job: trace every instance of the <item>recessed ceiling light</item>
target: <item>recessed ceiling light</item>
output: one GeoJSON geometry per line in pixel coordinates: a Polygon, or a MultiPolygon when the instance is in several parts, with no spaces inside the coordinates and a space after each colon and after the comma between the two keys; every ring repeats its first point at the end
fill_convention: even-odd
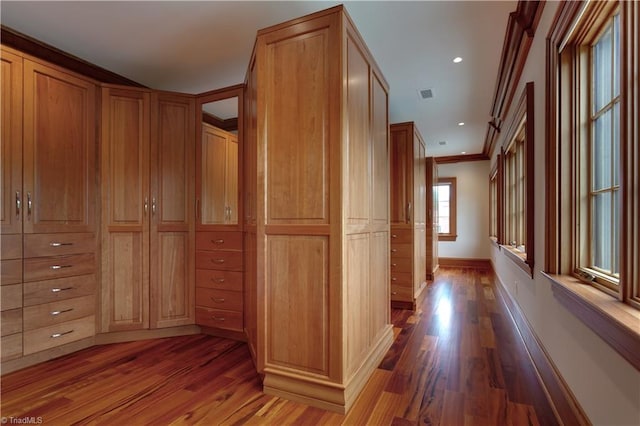
{"type": "Polygon", "coordinates": [[[458,124],[459,126],[463,126],[466,124],[463,122],[459,122],[458,124]]]}
{"type": "Polygon", "coordinates": [[[466,151],[462,151],[461,154],[466,154],[466,151]]]}
{"type": "Polygon", "coordinates": [[[446,145],[447,142],[445,141],[441,141],[440,140],[439,145],[446,145]]]}
{"type": "Polygon", "coordinates": [[[453,59],[454,64],[455,63],[459,63],[462,62],[463,59],[461,57],[457,57],[453,59]]]}

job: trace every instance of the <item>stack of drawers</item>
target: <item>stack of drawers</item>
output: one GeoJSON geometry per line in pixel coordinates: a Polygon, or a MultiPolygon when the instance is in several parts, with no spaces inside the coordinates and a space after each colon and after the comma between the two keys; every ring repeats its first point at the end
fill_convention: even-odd
{"type": "Polygon", "coordinates": [[[95,304],[96,270],[95,239],[93,233],[82,233],[64,234],[24,234],[24,272],[23,323],[24,341],[23,354],[27,355],[78,340],[93,336],[95,332],[95,304]]]}
{"type": "Polygon", "coordinates": [[[408,302],[413,304],[414,299],[413,282],[413,230],[410,228],[403,228],[397,229],[391,228],[391,266],[390,270],[391,274],[391,300],[398,302],[408,302]]]}
{"type": "Polygon", "coordinates": [[[242,246],[243,236],[241,231],[216,231],[212,232],[196,232],[196,321],[198,325],[235,331],[243,332],[243,257],[242,246]]]}
{"type": "Polygon", "coordinates": [[[2,235],[1,250],[0,282],[1,336],[1,356],[2,362],[22,356],[22,332],[23,328],[22,317],[22,299],[23,295],[22,272],[22,234],[2,235]]]}

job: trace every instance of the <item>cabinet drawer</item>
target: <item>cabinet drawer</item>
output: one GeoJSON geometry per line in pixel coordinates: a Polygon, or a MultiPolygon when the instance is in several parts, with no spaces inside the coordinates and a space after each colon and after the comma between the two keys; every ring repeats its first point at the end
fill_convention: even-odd
{"type": "Polygon", "coordinates": [[[196,305],[217,309],[242,312],[243,308],[243,293],[239,292],[223,290],[203,288],[196,288],[196,305]]]}
{"type": "Polygon", "coordinates": [[[24,258],[64,255],[73,254],[92,253],[96,251],[94,236],[92,233],[58,233],[54,234],[24,234],[24,258]]]}
{"type": "Polygon", "coordinates": [[[196,287],[212,288],[224,290],[239,291],[243,291],[243,273],[241,272],[203,269],[198,269],[196,272],[196,287]]]}
{"type": "Polygon", "coordinates": [[[23,328],[22,317],[22,309],[12,309],[12,310],[1,311],[1,336],[5,336],[13,334],[22,332],[23,328]]]}
{"type": "Polygon", "coordinates": [[[412,274],[408,272],[403,272],[391,271],[391,285],[397,284],[398,285],[402,285],[411,286],[412,284],[412,274]]]}
{"type": "Polygon", "coordinates": [[[243,253],[239,251],[230,251],[218,250],[216,251],[196,251],[196,268],[201,269],[232,270],[230,271],[242,271],[243,265],[243,253]]]}
{"type": "Polygon", "coordinates": [[[0,286],[0,310],[4,311],[13,309],[22,308],[23,296],[22,292],[23,288],[23,284],[14,284],[12,285],[0,286]]]}
{"type": "Polygon", "coordinates": [[[22,259],[8,260],[3,259],[0,263],[0,280],[1,285],[16,284],[22,282],[22,259]]]}
{"type": "Polygon", "coordinates": [[[24,307],[84,296],[95,294],[96,279],[94,274],[81,276],[55,279],[44,281],[24,283],[24,307]]]}
{"type": "Polygon", "coordinates": [[[11,359],[18,358],[22,356],[22,351],[23,337],[22,333],[1,337],[1,360],[6,361],[11,359]]]}
{"type": "Polygon", "coordinates": [[[26,331],[49,326],[95,314],[95,300],[93,295],[81,297],[52,302],[44,304],[31,306],[24,308],[24,330],[26,331]]]}
{"type": "Polygon", "coordinates": [[[391,285],[391,301],[402,301],[413,302],[413,292],[411,287],[391,285]]]}
{"type": "Polygon", "coordinates": [[[239,331],[243,331],[243,313],[239,312],[219,310],[203,307],[196,307],[196,324],[198,325],[239,331]]]}
{"type": "Polygon", "coordinates": [[[95,271],[95,255],[92,253],[51,257],[24,259],[23,263],[24,271],[23,277],[25,282],[65,277],[82,275],[91,273],[95,271]]]}
{"type": "Polygon", "coordinates": [[[46,327],[24,332],[24,343],[23,350],[25,355],[37,352],[92,336],[95,334],[95,316],[90,316],[46,327]]]}
{"type": "Polygon", "coordinates": [[[3,260],[14,259],[22,259],[22,234],[13,234],[11,235],[3,235],[0,237],[1,241],[0,246],[0,256],[3,260]]]}
{"type": "Polygon", "coordinates": [[[413,231],[412,229],[391,229],[391,233],[390,237],[391,245],[393,245],[396,243],[404,244],[405,243],[412,243],[413,231]]]}
{"type": "Polygon", "coordinates": [[[412,244],[408,243],[399,243],[393,244],[392,242],[390,251],[391,255],[391,258],[409,258],[413,257],[413,248],[412,244]]]}
{"type": "Polygon", "coordinates": [[[196,232],[196,250],[242,250],[243,235],[242,232],[232,231],[234,232],[216,231],[210,232],[196,232]]]}
{"type": "Polygon", "coordinates": [[[391,272],[392,276],[396,272],[408,272],[412,271],[413,267],[413,259],[409,258],[394,258],[390,260],[391,272]]]}

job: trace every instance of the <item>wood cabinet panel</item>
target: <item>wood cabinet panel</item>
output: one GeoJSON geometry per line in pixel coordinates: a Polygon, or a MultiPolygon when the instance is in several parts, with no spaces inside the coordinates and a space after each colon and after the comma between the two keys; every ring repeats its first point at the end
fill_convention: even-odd
{"type": "Polygon", "coordinates": [[[347,108],[348,120],[348,137],[346,149],[346,153],[348,160],[348,174],[346,182],[347,188],[347,215],[348,223],[363,223],[368,222],[370,213],[370,157],[369,152],[370,148],[369,91],[369,65],[364,55],[351,37],[347,37],[347,66],[346,87],[349,103],[347,108]]]}
{"type": "Polygon", "coordinates": [[[1,285],[17,284],[23,282],[23,277],[22,273],[23,267],[21,259],[15,259],[13,260],[4,260],[0,261],[0,281],[1,285]]]}
{"type": "Polygon", "coordinates": [[[14,234],[10,235],[2,234],[0,241],[1,248],[0,249],[0,256],[2,260],[17,259],[21,259],[23,251],[22,246],[22,234],[14,234]]]}
{"type": "Polygon", "coordinates": [[[198,250],[196,253],[196,268],[201,269],[211,269],[235,271],[242,271],[243,267],[243,256],[242,252],[218,250],[219,251],[204,251],[198,250]]]}
{"type": "Polygon", "coordinates": [[[95,335],[95,316],[89,316],[83,318],[33,330],[24,332],[24,355],[26,355],[48,349],[95,335]]]}
{"type": "Polygon", "coordinates": [[[392,225],[397,224],[404,224],[408,223],[408,213],[409,203],[413,201],[413,177],[411,173],[411,164],[406,161],[411,152],[411,139],[408,129],[404,128],[398,128],[391,132],[390,161],[391,165],[390,176],[390,183],[391,189],[390,196],[391,200],[390,209],[391,215],[390,220],[392,225]]]}
{"type": "Polygon", "coordinates": [[[372,199],[373,197],[371,217],[374,223],[389,224],[389,154],[388,105],[387,94],[382,84],[374,73],[372,80],[372,135],[371,133],[372,147],[372,199]]]}
{"type": "Polygon", "coordinates": [[[0,99],[1,134],[2,142],[0,149],[1,153],[0,165],[1,191],[0,198],[1,202],[0,213],[0,231],[4,234],[18,234],[22,232],[23,189],[22,184],[22,150],[23,130],[22,126],[23,108],[23,58],[3,48],[0,52],[0,80],[2,97],[0,99]]]}
{"type": "Polygon", "coordinates": [[[25,307],[66,299],[90,295],[94,294],[96,287],[96,277],[94,273],[88,275],[60,278],[50,280],[24,283],[24,299],[23,303],[25,307]]]}
{"type": "Polygon", "coordinates": [[[412,280],[413,274],[410,272],[400,272],[393,270],[391,272],[391,285],[398,285],[405,286],[412,289],[412,280]]]}
{"type": "Polygon", "coordinates": [[[388,302],[390,269],[388,260],[389,246],[389,232],[374,232],[371,237],[371,259],[370,276],[371,280],[370,289],[371,292],[370,297],[371,302],[370,317],[370,341],[374,341],[377,335],[384,327],[388,323],[390,316],[390,305],[388,302]]]}
{"type": "Polygon", "coordinates": [[[90,295],[82,297],[67,299],[23,308],[24,316],[24,330],[26,331],[55,325],[64,322],[93,315],[95,310],[95,299],[94,295],[90,295]]]}
{"type": "Polygon", "coordinates": [[[405,286],[392,284],[391,287],[391,301],[401,301],[405,302],[412,299],[414,297],[414,293],[412,283],[407,283],[409,284],[405,286]]]}
{"type": "Polygon", "coordinates": [[[347,324],[345,332],[346,349],[345,353],[346,371],[347,378],[355,373],[369,347],[370,338],[369,327],[369,320],[370,305],[373,300],[367,293],[371,278],[370,274],[371,270],[369,265],[370,259],[370,249],[369,234],[347,235],[346,242],[346,253],[347,257],[346,268],[346,274],[349,284],[346,289],[346,295],[345,306],[349,306],[345,313],[345,323],[347,324]]]}
{"type": "Polygon", "coordinates": [[[93,252],[96,250],[94,235],[91,233],[58,233],[54,234],[26,234],[24,237],[24,258],[37,257],[52,256],[93,252]]]}
{"type": "Polygon", "coordinates": [[[196,272],[196,287],[217,289],[241,292],[243,291],[243,273],[241,272],[219,270],[199,269],[196,272]]]}
{"type": "Polygon", "coordinates": [[[394,246],[397,244],[413,244],[413,230],[410,228],[406,228],[402,229],[392,228],[391,231],[391,245],[394,246]]]}
{"type": "Polygon", "coordinates": [[[228,209],[228,214],[227,219],[230,224],[238,224],[238,200],[240,196],[238,189],[239,163],[239,146],[237,138],[234,135],[230,135],[227,146],[226,159],[226,186],[225,190],[228,209]]]}
{"type": "Polygon", "coordinates": [[[211,232],[201,231],[196,234],[196,249],[201,250],[242,250],[243,246],[243,236],[242,232],[232,231],[227,232],[223,231],[213,231],[211,232]]]}
{"type": "Polygon", "coordinates": [[[242,293],[217,289],[201,288],[196,288],[196,303],[198,306],[202,306],[220,310],[227,310],[241,312],[243,311],[243,300],[242,293]]]}
{"type": "Polygon", "coordinates": [[[326,27],[298,36],[286,38],[268,45],[266,55],[270,64],[265,81],[265,98],[269,109],[265,150],[269,153],[266,159],[269,172],[267,179],[267,220],[269,224],[284,223],[328,223],[329,217],[329,131],[326,121],[318,118],[329,115],[330,100],[328,67],[329,45],[329,35],[326,27]],[[295,119],[291,119],[291,109],[296,109],[295,119]],[[286,81],[286,88],[280,85],[286,81]]]}
{"type": "Polygon", "coordinates": [[[221,130],[207,124],[203,124],[203,131],[201,151],[201,174],[200,178],[201,186],[201,221],[205,224],[224,224],[226,220],[226,166],[227,134],[221,130]]]}
{"type": "Polygon", "coordinates": [[[413,244],[409,243],[399,243],[395,244],[392,244],[390,252],[391,254],[391,259],[404,258],[411,258],[413,255],[413,244]]]}
{"type": "Polygon", "coordinates": [[[199,325],[230,330],[239,331],[243,330],[243,312],[219,310],[200,306],[196,306],[196,323],[199,325]]]}
{"type": "Polygon", "coordinates": [[[410,272],[413,271],[414,259],[412,258],[395,258],[391,260],[391,272],[393,273],[397,271],[406,271],[410,272]]]}
{"type": "Polygon", "coordinates": [[[23,259],[23,278],[25,282],[45,280],[57,278],[89,274],[95,272],[96,268],[96,261],[94,253],[67,255],[61,256],[23,259]]]}
{"type": "Polygon", "coordinates": [[[266,343],[270,349],[267,354],[267,363],[271,365],[289,366],[305,371],[324,375],[328,374],[328,354],[329,346],[328,331],[329,323],[328,300],[329,248],[328,237],[296,236],[268,236],[267,241],[267,261],[269,268],[264,291],[266,303],[266,323],[268,327],[266,343]]]}
{"type": "Polygon", "coordinates": [[[21,357],[23,352],[23,337],[22,333],[18,333],[11,335],[2,337],[0,341],[1,355],[1,361],[6,361],[17,358],[21,357]]]}
{"type": "Polygon", "coordinates": [[[23,182],[26,199],[26,219],[24,223],[24,233],[49,232],[90,232],[94,231],[95,179],[95,87],[94,83],[25,59],[24,64],[24,151],[24,167],[23,182]]]}
{"type": "Polygon", "coordinates": [[[17,333],[19,333],[23,331],[22,314],[23,310],[19,308],[18,309],[4,310],[1,313],[0,319],[1,333],[0,333],[2,337],[17,333]]]}
{"type": "Polygon", "coordinates": [[[22,291],[23,289],[22,284],[14,284],[12,285],[6,285],[0,286],[0,310],[4,311],[7,310],[17,309],[22,307],[22,291]]]}

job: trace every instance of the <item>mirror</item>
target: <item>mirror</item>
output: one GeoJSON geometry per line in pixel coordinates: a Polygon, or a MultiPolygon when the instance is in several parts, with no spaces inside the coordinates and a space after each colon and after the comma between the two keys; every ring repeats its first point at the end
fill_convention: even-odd
{"type": "Polygon", "coordinates": [[[238,96],[201,103],[201,138],[198,180],[199,208],[199,224],[204,225],[238,225],[238,212],[239,202],[238,186],[239,156],[239,100],[238,96]]]}

